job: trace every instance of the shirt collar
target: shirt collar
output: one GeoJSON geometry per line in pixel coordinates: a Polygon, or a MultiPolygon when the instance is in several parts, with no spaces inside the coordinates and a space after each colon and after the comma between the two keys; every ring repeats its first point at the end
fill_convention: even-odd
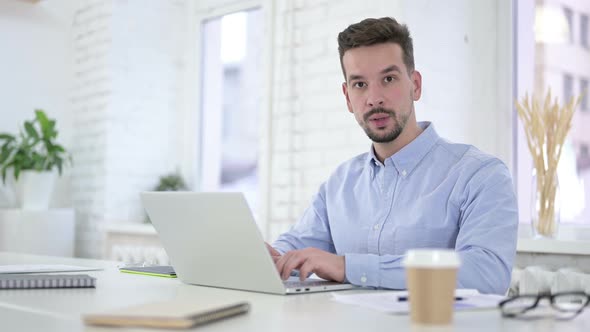
{"type": "MultiPolygon", "coordinates": [[[[419,122],[418,125],[423,129],[422,133],[396,153],[385,160],[385,164],[392,163],[401,174],[409,175],[418,164],[426,155],[436,143],[440,137],[435,130],[434,125],[430,122],[419,122]]],[[[374,170],[373,167],[381,164],[375,154],[372,144],[366,161],[369,166],[374,166],[369,169],[374,170]]]]}

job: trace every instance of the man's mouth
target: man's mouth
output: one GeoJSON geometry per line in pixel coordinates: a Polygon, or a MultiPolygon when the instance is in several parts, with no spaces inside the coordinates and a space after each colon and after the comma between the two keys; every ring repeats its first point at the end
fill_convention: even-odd
{"type": "Polygon", "coordinates": [[[387,124],[390,118],[391,117],[387,114],[377,114],[375,115],[370,117],[369,120],[372,123],[377,127],[385,127],[387,124]]]}
{"type": "Polygon", "coordinates": [[[384,119],[389,118],[389,115],[387,114],[378,114],[369,118],[370,121],[378,121],[384,119]]]}

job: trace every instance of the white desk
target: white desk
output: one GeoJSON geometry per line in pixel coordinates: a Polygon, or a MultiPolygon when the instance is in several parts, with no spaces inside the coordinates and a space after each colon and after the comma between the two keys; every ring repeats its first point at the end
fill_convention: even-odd
{"type": "MultiPolygon", "coordinates": [[[[251,312],[246,315],[199,327],[194,330],[201,331],[353,331],[484,331],[537,332],[554,331],[590,331],[590,308],[576,319],[566,322],[557,322],[549,319],[537,321],[522,321],[502,318],[497,310],[464,312],[455,313],[454,325],[446,328],[426,329],[411,325],[408,315],[390,315],[360,307],[338,303],[331,300],[331,293],[325,293],[285,296],[264,294],[186,285],[176,279],[163,278],[119,273],[114,262],[4,253],[0,253],[0,264],[65,264],[104,267],[105,271],[87,272],[98,279],[96,289],[0,290],[0,323],[3,331],[138,331],[134,330],[100,328],[84,326],[80,318],[83,313],[120,307],[147,302],[177,298],[189,298],[197,302],[222,297],[251,302],[251,312]]],[[[365,292],[368,290],[353,290],[345,292],[365,292]]]]}

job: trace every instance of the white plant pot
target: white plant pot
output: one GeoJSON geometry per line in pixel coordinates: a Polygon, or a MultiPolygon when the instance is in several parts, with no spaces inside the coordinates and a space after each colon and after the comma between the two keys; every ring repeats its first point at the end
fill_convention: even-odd
{"type": "Polygon", "coordinates": [[[31,171],[24,171],[20,173],[19,178],[16,182],[15,185],[16,198],[17,206],[24,210],[47,210],[52,196],[57,175],[56,171],[47,171],[43,172],[31,171]]]}

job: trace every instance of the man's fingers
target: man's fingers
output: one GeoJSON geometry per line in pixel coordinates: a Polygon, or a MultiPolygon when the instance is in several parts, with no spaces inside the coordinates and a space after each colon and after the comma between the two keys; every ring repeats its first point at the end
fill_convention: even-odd
{"type": "Polygon", "coordinates": [[[279,256],[280,257],[281,255],[277,250],[272,247],[272,246],[265,242],[266,247],[269,252],[271,255],[271,256],[275,257],[279,256]]]}
{"type": "MultiPolygon", "coordinates": [[[[292,258],[293,252],[287,252],[286,254],[279,257],[275,264],[278,271],[282,279],[286,279],[282,276],[286,273],[284,271],[286,267],[287,262],[292,258]]],[[[287,271],[287,275],[289,275],[291,271],[287,271]]]]}
{"type": "Polygon", "coordinates": [[[281,272],[282,279],[285,280],[289,278],[291,273],[294,269],[298,269],[305,260],[305,256],[301,254],[301,252],[296,251],[298,252],[291,252],[291,256],[290,254],[283,265],[281,272]]]}
{"type": "Polygon", "coordinates": [[[293,258],[294,254],[293,252],[288,252],[290,253],[285,254],[280,261],[278,266],[277,266],[282,279],[285,280],[289,278],[292,269],[289,268],[290,262],[293,258]]]}
{"type": "Polygon", "coordinates": [[[290,251],[274,259],[277,270],[284,281],[289,278],[293,270],[299,269],[299,277],[302,281],[308,278],[311,273],[315,273],[322,278],[342,282],[345,278],[344,257],[325,252],[312,248],[290,251]]]}
{"type": "Polygon", "coordinates": [[[313,272],[314,268],[313,264],[311,261],[311,259],[307,259],[299,268],[299,274],[300,272],[299,278],[302,282],[306,280],[309,275],[313,272]]]}
{"type": "Polygon", "coordinates": [[[286,261],[290,256],[289,252],[288,251],[285,255],[278,257],[275,263],[277,270],[281,275],[282,277],[282,270],[284,265],[286,261]]]}

